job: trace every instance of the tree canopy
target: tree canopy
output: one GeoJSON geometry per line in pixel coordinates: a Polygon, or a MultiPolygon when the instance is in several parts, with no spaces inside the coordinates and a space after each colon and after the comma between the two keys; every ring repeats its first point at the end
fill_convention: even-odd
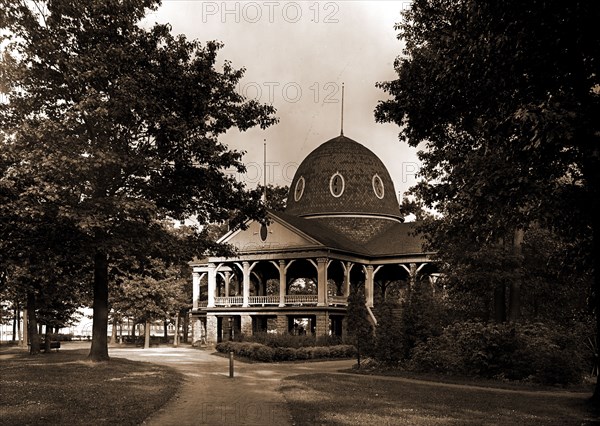
{"type": "MultiPolygon", "coordinates": [[[[276,122],[273,107],[246,99],[234,90],[244,72],[225,61],[221,70],[216,69],[217,54],[222,45],[214,40],[204,43],[171,34],[170,25],[160,23],[146,29],[140,22],[148,11],[156,9],[161,2],[153,0],[95,0],[83,3],[72,0],[25,1],[0,0],[0,27],[3,46],[0,81],[7,93],[6,102],[0,105],[1,169],[0,194],[5,211],[13,212],[1,235],[4,241],[16,242],[3,232],[19,228],[23,222],[66,223],[73,232],[63,237],[77,246],[77,253],[86,255],[94,270],[94,321],[91,360],[108,360],[106,331],[109,265],[123,256],[164,257],[168,251],[162,241],[171,241],[160,221],[195,217],[199,224],[233,219],[234,226],[242,224],[248,217],[262,217],[264,212],[257,192],[248,191],[225,170],[233,168],[243,173],[242,152],[232,151],[219,141],[219,136],[234,126],[243,131],[255,126],[266,127],[276,122]]],[[[190,247],[199,253],[205,249],[202,236],[197,232],[190,247]]],[[[19,240],[21,250],[36,250],[29,238],[19,240]]],[[[176,256],[190,255],[176,250],[176,256]]]]}
{"type": "MultiPolygon", "coordinates": [[[[521,277],[523,231],[540,227],[549,229],[578,243],[583,264],[592,265],[594,272],[594,301],[598,322],[600,318],[600,224],[598,217],[600,196],[600,34],[596,29],[600,18],[600,6],[597,2],[545,0],[494,2],[435,0],[415,0],[396,28],[405,44],[404,53],[395,60],[396,80],[378,84],[391,98],[378,104],[375,112],[377,121],[397,123],[401,128],[399,138],[420,149],[422,179],[414,191],[428,208],[435,208],[443,218],[427,228],[432,245],[444,256],[459,265],[480,265],[481,282],[499,281],[493,286],[503,304],[504,282],[518,283],[521,277]]],[[[519,285],[511,287],[511,301],[518,305],[519,285]]],[[[600,401],[600,389],[597,385],[595,396],[600,401]]]]}

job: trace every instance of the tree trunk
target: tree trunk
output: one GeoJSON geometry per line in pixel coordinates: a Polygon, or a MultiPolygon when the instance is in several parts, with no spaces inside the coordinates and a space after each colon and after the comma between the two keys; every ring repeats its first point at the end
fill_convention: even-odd
{"type": "Polygon", "coordinates": [[[43,348],[45,353],[50,353],[51,349],[50,345],[51,341],[50,331],[51,329],[52,328],[47,325],[45,327],[45,333],[44,348],[43,348]]]}
{"type": "Polygon", "coordinates": [[[186,310],[183,317],[183,343],[188,343],[189,331],[189,314],[188,310],[186,310]]]}
{"type": "Polygon", "coordinates": [[[13,313],[12,332],[12,340],[14,343],[16,339],[16,335],[17,329],[16,331],[17,321],[19,321],[18,316],[18,309],[16,305],[13,309],[13,313]]]}
{"type": "Polygon", "coordinates": [[[114,314],[112,321],[112,327],[110,343],[111,345],[115,345],[117,342],[117,323],[118,323],[116,314],[115,316],[114,314]]]}
{"type": "Polygon", "coordinates": [[[40,354],[40,339],[39,335],[37,331],[37,321],[35,316],[36,300],[35,295],[30,291],[27,296],[27,303],[28,325],[28,332],[30,343],[30,355],[40,354]]]}
{"type": "Polygon", "coordinates": [[[29,326],[28,313],[28,309],[26,308],[24,309],[23,310],[23,334],[22,339],[20,342],[20,346],[24,347],[27,345],[29,338],[29,326]]]}
{"type": "Polygon", "coordinates": [[[17,341],[20,343],[22,343],[22,337],[21,318],[21,310],[19,305],[17,305],[17,319],[16,317],[17,323],[17,341]]]}
{"type": "Polygon", "coordinates": [[[505,299],[506,287],[504,282],[497,284],[494,290],[494,321],[497,323],[504,323],[506,320],[506,306],[505,299]]]}
{"type": "Polygon", "coordinates": [[[123,342],[123,319],[121,318],[119,322],[119,343],[122,344],[123,342]]]}
{"type": "Polygon", "coordinates": [[[179,341],[179,324],[180,312],[177,312],[176,316],[175,317],[175,329],[173,346],[176,347],[178,347],[179,341]]]}
{"type": "Polygon", "coordinates": [[[91,361],[98,362],[109,360],[107,331],[108,327],[108,263],[107,254],[102,251],[98,251],[95,255],[94,260],[94,284],[93,319],[92,342],[90,352],[88,357],[91,361]]]}
{"type": "MultiPolygon", "coordinates": [[[[592,251],[593,270],[594,268],[592,288],[594,307],[596,319],[596,341],[600,343],[600,220],[597,215],[593,215],[592,224],[593,246],[592,251]]],[[[594,391],[590,401],[592,402],[595,407],[600,407],[600,374],[598,374],[594,391]]],[[[594,361],[597,366],[600,361],[597,348],[594,357],[594,361]]]]}
{"type": "Polygon", "coordinates": [[[513,244],[512,248],[513,254],[518,261],[518,265],[515,272],[515,276],[512,281],[511,279],[509,301],[509,321],[514,322],[520,321],[521,317],[521,275],[522,253],[522,246],[524,234],[524,230],[518,228],[514,230],[513,244]]]}
{"type": "Polygon", "coordinates": [[[145,333],[144,344],[144,349],[146,349],[150,348],[150,321],[148,320],[146,320],[145,325],[145,330],[144,328],[145,333]]]}
{"type": "Polygon", "coordinates": [[[163,331],[165,344],[168,344],[168,321],[165,320],[163,323],[163,331]]]}

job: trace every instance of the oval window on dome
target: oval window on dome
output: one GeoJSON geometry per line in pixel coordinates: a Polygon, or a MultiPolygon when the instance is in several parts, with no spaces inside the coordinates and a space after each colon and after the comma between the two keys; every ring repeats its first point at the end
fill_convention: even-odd
{"type": "Polygon", "coordinates": [[[337,172],[331,177],[330,182],[330,190],[331,194],[335,197],[340,197],[344,191],[345,185],[344,179],[342,175],[338,172],[337,172]]]}
{"type": "Polygon", "coordinates": [[[303,193],[305,186],[305,180],[303,176],[301,176],[297,182],[294,189],[294,199],[296,202],[300,200],[303,194],[303,193]]]}
{"type": "Polygon", "coordinates": [[[383,199],[384,195],[384,185],[382,179],[377,175],[379,174],[375,174],[372,179],[372,184],[375,195],[380,199],[383,199]]]}

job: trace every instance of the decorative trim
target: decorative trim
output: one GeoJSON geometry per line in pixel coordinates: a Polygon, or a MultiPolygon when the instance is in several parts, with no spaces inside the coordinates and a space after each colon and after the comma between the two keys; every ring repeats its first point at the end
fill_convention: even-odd
{"type": "Polygon", "coordinates": [[[385,188],[382,180],[378,174],[375,174],[372,179],[372,184],[373,190],[378,199],[383,199],[385,194],[385,188]]]}
{"type": "Polygon", "coordinates": [[[401,223],[404,223],[400,217],[394,216],[367,214],[355,213],[357,214],[347,213],[330,213],[301,215],[300,217],[307,219],[317,219],[338,217],[351,218],[359,218],[380,219],[389,220],[401,223]]]}
{"type": "Polygon", "coordinates": [[[331,193],[334,197],[339,198],[343,194],[345,187],[345,181],[342,175],[338,171],[331,176],[329,184],[329,188],[331,193]]]}
{"type": "Polygon", "coordinates": [[[294,200],[297,202],[301,199],[305,188],[305,180],[303,176],[301,176],[296,183],[294,191],[294,200]]]}

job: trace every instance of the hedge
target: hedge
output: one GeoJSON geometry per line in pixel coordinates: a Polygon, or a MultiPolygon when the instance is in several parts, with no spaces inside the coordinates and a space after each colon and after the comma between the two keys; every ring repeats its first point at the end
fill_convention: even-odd
{"type": "Polygon", "coordinates": [[[271,347],[260,343],[250,342],[224,342],[216,344],[216,351],[223,353],[234,352],[235,355],[245,357],[254,360],[263,362],[284,361],[319,359],[350,358],[355,355],[355,350],[353,346],[349,345],[322,346],[302,347],[298,348],[284,347],[271,347]]]}
{"type": "Polygon", "coordinates": [[[563,385],[580,383],[590,367],[589,358],[585,356],[584,333],[564,328],[537,323],[527,324],[486,324],[475,322],[461,322],[446,327],[440,336],[432,337],[425,342],[419,343],[413,350],[407,366],[411,370],[465,375],[542,383],[563,385]]]}

